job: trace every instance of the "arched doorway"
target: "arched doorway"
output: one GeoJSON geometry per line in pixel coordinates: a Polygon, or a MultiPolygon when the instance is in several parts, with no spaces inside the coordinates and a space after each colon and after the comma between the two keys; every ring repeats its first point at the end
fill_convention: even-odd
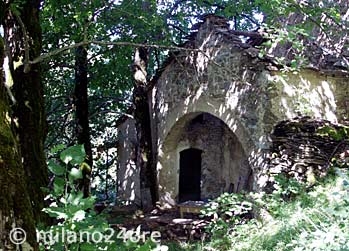
{"type": "MultiPolygon", "coordinates": [[[[209,113],[202,112],[188,114],[184,116],[176,122],[169,132],[162,146],[159,151],[159,156],[158,169],[160,201],[173,205],[179,202],[190,200],[207,200],[215,198],[225,192],[232,192],[237,193],[243,190],[250,190],[251,180],[251,168],[246,154],[244,148],[236,134],[227,126],[223,120],[209,113]],[[188,170],[195,171],[191,173],[188,170]]],[[[242,132],[239,128],[238,132],[242,132]]],[[[238,135],[244,140],[246,139],[238,135]]]]}
{"type": "Polygon", "coordinates": [[[192,201],[197,201],[201,199],[201,157],[202,151],[198,149],[193,148],[189,148],[180,152],[180,163],[179,184],[179,188],[178,201],[179,203],[191,200],[192,201]]]}

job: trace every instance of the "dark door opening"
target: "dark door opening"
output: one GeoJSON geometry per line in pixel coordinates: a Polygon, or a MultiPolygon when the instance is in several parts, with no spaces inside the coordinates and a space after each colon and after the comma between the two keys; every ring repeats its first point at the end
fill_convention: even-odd
{"type": "Polygon", "coordinates": [[[197,149],[192,148],[184,150],[180,153],[180,163],[179,186],[179,192],[178,199],[179,203],[191,200],[193,201],[197,201],[201,199],[201,185],[200,187],[201,179],[201,157],[202,151],[197,149]]]}

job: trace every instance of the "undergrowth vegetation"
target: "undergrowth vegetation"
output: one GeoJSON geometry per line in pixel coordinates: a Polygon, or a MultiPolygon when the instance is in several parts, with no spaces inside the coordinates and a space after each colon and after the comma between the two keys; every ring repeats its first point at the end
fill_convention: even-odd
{"type": "Polygon", "coordinates": [[[258,192],[235,194],[224,193],[218,198],[208,203],[202,211],[202,216],[211,221],[206,230],[208,237],[201,242],[191,243],[169,243],[165,246],[148,240],[144,242],[135,242],[129,241],[127,236],[121,241],[118,236],[111,236],[109,232],[114,232],[108,224],[106,214],[97,215],[93,209],[95,201],[94,197],[85,198],[78,188],[85,153],[82,146],[74,146],[60,152],[56,161],[49,161],[49,168],[53,177],[51,190],[47,190],[48,194],[47,198],[51,205],[43,210],[54,218],[55,224],[47,229],[40,229],[53,232],[54,237],[45,235],[41,242],[41,250],[147,250],[199,250],[222,251],[226,250],[237,251],[284,251],[288,250],[305,251],[315,251],[326,250],[340,251],[349,250],[349,173],[347,168],[332,167],[326,177],[317,180],[315,184],[303,184],[279,174],[275,178],[274,191],[270,193],[258,192]],[[95,233],[112,238],[96,240],[87,240],[88,234],[82,237],[81,233],[95,233]],[[70,241],[63,237],[67,232],[75,234],[76,238],[70,241]]]}
{"type": "MultiPolygon", "coordinates": [[[[331,166],[326,177],[320,178],[307,179],[307,183],[302,183],[281,173],[274,177],[273,193],[256,192],[237,194],[223,194],[218,198],[210,202],[202,212],[202,217],[209,217],[211,221],[206,230],[210,236],[209,240],[200,244],[196,243],[191,246],[186,243],[178,246],[172,250],[214,250],[221,251],[225,250],[238,251],[286,251],[290,250],[301,251],[342,251],[349,250],[349,180],[348,161],[345,152],[339,156],[341,160],[333,157],[331,166]]],[[[341,144],[348,139],[349,131],[347,127],[340,131],[330,127],[324,127],[318,132],[340,140],[341,144]]]]}
{"type": "MultiPolygon", "coordinates": [[[[286,180],[282,176],[277,179],[276,189],[273,194],[251,193],[241,196],[225,194],[210,203],[207,209],[203,210],[203,216],[214,216],[208,230],[211,235],[211,239],[201,245],[200,250],[276,251],[295,250],[299,251],[336,250],[349,250],[349,178],[347,169],[334,169],[325,179],[319,181],[317,185],[310,188],[293,180],[286,180]],[[254,218],[248,220],[252,213],[254,218]]],[[[193,246],[191,250],[198,250],[198,246],[193,246]]]]}
{"type": "Polygon", "coordinates": [[[87,164],[84,162],[86,155],[83,145],[76,145],[68,148],[62,151],[61,147],[55,148],[51,153],[56,155],[56,159],[52,159],[47,163],[52,176],[52,180],[51,189],[44,189],[48,194],[46,198],[49,207],[43,209],[51,218],[54,224],[48,227],[38,226],[37,240],[39,241],[41,251],[75,251],[115,250],[122,251],[161,251],[167,248],[149,238],[144,238],[136,231],[125,231],[111,226],[107,220],[107,212],[97,213],[94,208],[96,201],[96,197],[92,196],[85,198],[79,186],[82,178],[82,170],[87,164]]]}

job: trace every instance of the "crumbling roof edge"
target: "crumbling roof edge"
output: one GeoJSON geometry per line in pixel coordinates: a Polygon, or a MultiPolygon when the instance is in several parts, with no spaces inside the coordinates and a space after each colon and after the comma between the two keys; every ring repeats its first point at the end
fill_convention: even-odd
{"type": "MultiPolygon", "coordinates": [[[[195,41],[197,30],[206,22],[212,18],[228,21],[228,19],[224,17],[219,16],[212,14],[206,14],[201,17],[202,21],[194,25],[192,33],[187,36],[188,40],[178,47],[189,48],[193,45],[191,43],[195,41]]],[[[182,52],[180,51],[174,51],[176,52],[171,52],[167,59],[162,63],[162,65],[156,72],[149,81],[148,90],[152,90],[168,66],[176,59],[176,55],[182,52]]],[[[308,66],[302,67],[301,70],[311,70],[320,74],[327,75],[331,75],[337,77],[349,77],[349,69],[342,69],[320,68],[309,65],[308,66]]],[[[277,63],[274,57],[266,55],[262,58],[258,56],[258,59],[262,62],[266,62],[272,64],[272,66],[265,69],[271,71],[276,71],[280,70],[284,67],[277,63]]],[[[235,35],[246,36],[252,38],[258,36],[258,32],[240,31],[231,30],[227,31],[221,31],[218,27],[216,31],[226,36],[228,32],[235,35]]],[[[254,46],[247,43],[242,42],[238,44],[241,50],[245,50],[251,48],[259,49],[254,46]]]]}

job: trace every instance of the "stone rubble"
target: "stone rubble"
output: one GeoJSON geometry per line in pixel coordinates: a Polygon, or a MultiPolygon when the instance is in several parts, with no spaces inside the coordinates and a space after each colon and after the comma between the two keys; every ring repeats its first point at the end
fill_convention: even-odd
{"type": "Polygon", "coordinates": [[[166,241],[182,241],[201,240],[207,237],[205,229],[209,222],[207,219],[203,219],[198,216],[193,214],[188,218],[180,218],[179,212],[178,208],[174,208],[167,210],[161,210],[155,209],[150,213],[142,215],[138,215],[137,217],[125,218],[124,222],[120,224],[111,224],[111,227],[118,229],[126,228],[128,230],[135,229],[140,226],[142,231],[146,231],[150,232],[159,231],[161,234],[161,240],[166,241]]]}
{"type": "Polygon", "coordinates": [[[264,174],[269,176],[269,185],[273,183],[275,175],[282,174],[289,178],[294,178],[301,182],[306,182],[309,175],[313,173],[317,177],[322,177],[326,175],[331,165],[331,161],[334,157],[343,165],[349,162],[348,154],[349,145],[348,140],[337,140],[327,135],[320,135],[318,130],[323,127],[329,126],[337,130],[346,126],[335,124],[325,120],[318,120],[307,117],[296,117],[298,118],[282,121],[276,125],[271,136],[272,144],[268,170],[265,170],[264,174]]]}

